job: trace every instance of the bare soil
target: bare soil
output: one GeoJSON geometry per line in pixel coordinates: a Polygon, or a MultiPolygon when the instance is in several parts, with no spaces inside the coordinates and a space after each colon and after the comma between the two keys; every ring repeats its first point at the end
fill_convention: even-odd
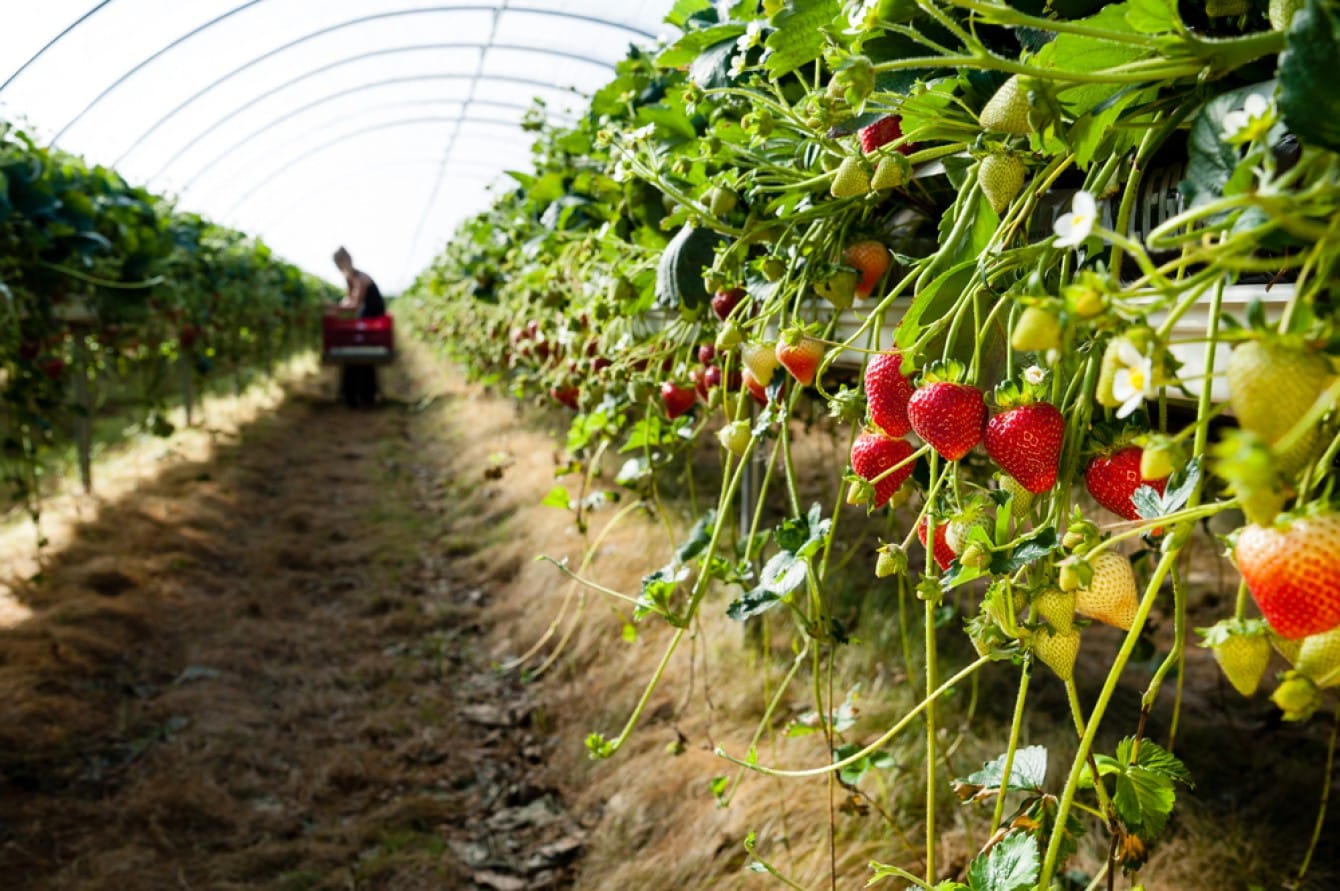
{"type": "MultiPolygon", "coordinates": [[[[748,647],[715,593],[624,749],[611,761],[591,762],[582,741],[589,731],[618,735],[672,631],[654,620],[628,627],[626,608],[572,583],[537,554],[578,564],[592,546],[588,575],[607,587],[635,594],[647,569],[662,564],[693,518],[681,493],[663,492],[671,508],[662,515],[594,499],[584,536],[569,513],[541,504],[567,458],[558,447],[567,417],[524,409],[412,349],[383,379],[390,398],[376,410],[353,412],[335,403],[333,374],[306,375],[261,411],[211,421],[212,450],[173,447],[138,465],[146,482],[107,487],[98,509],[72,509],[36,580],[19,536],[0,537],[15,599],[0,595],[0,888],[7,889],[537,889],[721,891],[775,886],[747,868],[746,838],[753,834],[760,855],[805,889],[863,887],[872,858],[918,868],[922,821],[915,732],[891,749],[912,767],[863,782],[864,796],[820,780],[781,783],[746,773],[728,808],[718,807],[708,784],[733,772],[713,751],[746,752],[767,696],[791,661],[790,637],[778,632],[766,654],[748,647]],[[838,840],[836,864],[829,859],[830,825],[838,840]]],[[[1229,689],[1203,649],[1189,653],[1176,750],[1196,776],[1140,878],[1150,891],[1245,888],[1340,889],[1340,813],[1332,806],[1305,883],[1290,881],[1309,842],[1323,785],[1330,721],[1285,726],[1262,692],[1246,701],[1229,689]]],[[[859,683],[863,719],[851,738],[866,742],[900,715],[912,694],[895,643],[889,594],[868,580],[869,553],[850,555],[861,636],[839,665],[838,695],[859,683]]],[[[946,773],[963,776],[998,754],[1014,696],[1015,671],[1003,665],[982,676],[975,723],[947,727],[946,773]]],[[[1062,766],[1074,741],[1062,685],[1038,671],[1022,741],[1050,746],[1062,766]]],[[[1139,694],[1171,641],[1171,620],[1157,613],[1153,647],[1133,665],[1114,699],[1104,751],[1139,724],[1139,694]]],[[[957,875],[984,840],[984,816],[944,801],[939,818],[941,876],[957,875]]],[[[1120,636],[1097,627],[1088,632],[1078,676],[1082,701],[1092,703],[1120,636]]],[[[1224,612],[1212,540],[1190,581],[1193,627],[1224,612]]],[[[827,504],[823,469],[844,459],[833,438],[820,431],[796,439],[797,465],[816,468],[806,487],[827,504]]],[[[789,767],[821,765],[828,756],[818,735],[760,742],[760,760],[789,767]]],[[[1107,852],[1102,832],[1088,835],[1075,865],[1091,876],[1107,852]]],[[[781,722],[814,707],[803,680],[782,701],[781,722]]],[[[1171,692],[1166,689],[1147,728],[1153,740],[1168,739],[1171,692]]],[[[559,478],[574,499],[593,494],[570,474],[559,478]]]]}
{"type": "Polygon", "coordinates": [[[384,376],[391,398],[377,409],[353,412],[335,403],[330,372],[299,384],[274,413],[224,438],[209,462],[170,462],[155,479],[106,506],[46,560],[40,577],[10,583],[30,617],[0,630],[0,881],[5,889],[491,888],[509,890],[568,887],[584,835],[538,767],[553,744],[531,727],[533,706],[519,687],[492,669],[481,652],[478,616],[485,593],[435,552],[452,519],[440,510],[452,469],[416,451],[411,432],[422,398],[400,368],[384,376]]]}

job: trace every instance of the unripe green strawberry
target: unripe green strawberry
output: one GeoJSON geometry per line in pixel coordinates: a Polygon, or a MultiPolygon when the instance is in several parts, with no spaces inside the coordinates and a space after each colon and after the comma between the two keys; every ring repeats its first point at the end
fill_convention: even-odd
{"type": "Polygon", "coordinates": [[[1270,698],[1281,709],[1285,721],[1303,721],[1311,717],[1322,701],[1321,692],[1314,682],[1301,672],[1289,671],[1284,674],[1281,682],[1270,698]]]}
{"type": "Polygon", "coordinates": [[[1135,577],[1130,561],[1125,557],[1111,551],[1104,551],[1088,562],[1093,572],[1090,583],[1076,591],[1076,611],[1080,614],[1125,630],[1129,630],[1137,612],[1139,601],[1135,577]]]}
{"type": "Polygon", "coordinates": [[[1029,306],[1022,311],[1016,321],[1011,336],[1011,345],[1016,351],[1027,352],[1042,352],[1060,348],[1062,330],[1060,320],[1055,314],[1039,307],[1029,306]]]}
{"type": "Polygon", "coordinates": [[[898,188],[908,181],[911,169],[910,164],[902,154],[896,154],[883,157],[879,161],[870,182],[870,189],[876,191],[898,188]]]}
{"type": "Polygon", "coordinates": [[[974,501],[965,506],[958,514],[949,519],[945,532],[945,540],[951,550],[957,555],[962,555],[969,542],[969,536],[974,528],[982,528],[990,539],[994,526],[994,521],[980,502],[974,501]]]}
{"type": "Polygon", "coordinates": [[[719,441],[726,450],[737,456],[744,456],[752,439],[752,435],[749,423],[743,420],[730,423],[718,432],[719,441]]]}
{"type": "Polygon", "coordinates": [[[978,181],[983,193],[994,211],[999,215],[1022,189],[1026,175],[1026,168],[1022,160],[1012,154],[995,153],[986,156],[980,162],[978,168],[978,181]]]}
{"type": "Polygon", "coordinates": [[[740,328],[736,325],[728,323],[722,327],[715,340],[715,348],[720,353],[725,353],[740,345],[743,340],[743,335],[740,328]]]}
{"type": "Polygon", "coordinates": [[[708,192],[708,202],[711,213],[718,218],[723,217],[734,211],[738,204],[738,195],[731,189],[721,186],[716,186],[708,192]]]}
{"type": "Polygon", "coordinates": [[[871,175],[865,162],[852,156],[844,157],[837,169],[830,188],[831,195],[836,198],[847,198],[856,197],[867,194],[871,187],[871,175]]]}
{"type": "Polygon", "coordinates": [[[876,571],[876,576],[882,578],[906,572],[908,565],[907,553],[897,544],[887,544],[879,549],[877,558],[876,571]]]}
{"type": "Polygon", "coordinates": [[[1008,79],[997,91],[981,110],[979,120],[983,128],[1008,134],[1023,135],[1031,133],[1033,128],[1028,119],[1030,108],[1027,93],[1018,74],[1008,79]]]}
{"type": "Polygon", "coordinates": [[[1265,623],[1259,619],[1245,620],[1224,620],[1209,628],[1197,629],[1203,640],[1202,645],[1210,648],[1224,675],[1238,692],[1248,698],[1254,694],[1267,667],[1270,657],[1269,629],[1265,623]]]}
{"type": "Polygon", "coordinates": [[[999,478],[1000,488],[1012,496],[1011,507],[1011,517],[1017,523],[1021,522],[1028,517],[1035,496],[1013,477],[1007,474],[1001,474],[999,478]]]}
{"type": "Polygon", "coordinates": [[[765,342],[751,341],[741,347],[742,360],[758,384],[765,387],[770,383],[777,367],[778,363],[774,346],[765,342]]]}
{"type": "Polygon", "coordinates": [[[1054,633],[1063,633],[1071,630],[1076,609],[1076,595],[1072,592],[1067,592],[1051,587],[1035,595],[1032,602],[1035,620],[1045,621],[1054,633]]]}
{"type": "Polygon", "coordinates": [[[1038,658],[1052,670],[1063,681],[1073,680],[1074,667],[1080,646],[1080,632],[1072,628],[1067,632],[1053,633],[1044,629],[1036,632],[1032,639],[1032,647],[1038,658]]]}
{"type": "Polygon", "coordinates": [[[1321,689],[1340,685],[1340,626],[1329,631],[1307,637],[1302,640],[1298,655],[1294,663],[1294,668],[1314,682],[1321,689]]]}
{"type": "Polygon", "coordinates": [[[1166,479],[1184,463],[1185,457],[1179,445],[1169,437],[1158,435],[1151,435],[1146,442],[1141,455],[1140,472],[1143,481],[1152,481],[1166,479]]]}
{"type": "Polygon", "coordinates": [[[1211,448],[1214,473],[1228,483],[1230,491],[1237,497],[1241,508],[1249,523],[1264,526],[1272,525],[1288,498],[1288,488],[1276,460],[1263,439],[1257,434],[1243,430],[1224,430],[1221,440],[1211,448]]]}
{"type": "Polygon", "coordinates": [[[1268,8],[1268,16],[1273,29],[1280,31],[1287,30],[1294,16],[1304,6],[1304,0],[1270,0],[1268,8]]]}
{"type": "MultiPolygon", "coordinates": [[[[1305,415],[1328,385],[1332,376],[1329,362],[1319,354],[1275,340],[1262,339],[1241,344],[1230,355],[1226,371],[1230,405],[1242,428],[1259,434],[1273,450],[1305,415]]],[[[1320,443],[1322,432],[1319,426],[1314,426],[1284,453],[1275,452],[1285,474],[1293,474],[1305,465],[1320,443]]]]}
{"type": "Polygon", "coordinates": [[[839,269],[826,279],[816,281],[813,285],[815,292],[832,304],[836,309],[847,309],[851,306],[860,282],[860,273],[850,269],[839,269]]]}

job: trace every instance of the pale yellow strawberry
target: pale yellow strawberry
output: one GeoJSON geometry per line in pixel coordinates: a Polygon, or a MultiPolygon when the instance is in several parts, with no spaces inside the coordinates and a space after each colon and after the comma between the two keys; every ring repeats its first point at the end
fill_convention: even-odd
{"type": "Polygon", "coordinates": [[[1069,631],[1073,628],[1073,620],[1076,610],[1076,595],[1072,592],[1065,592],[1055,588],[1042,590],[1032,599],[1034,618],[1047,622],[1053,632],[1062,633],[1069,631]]]}
{"type": "Polygon", "coordinates": [[[1066,681],[1071,680],[1080,645],[1080,632],[1073,629],[1066,632],[1054,634],[1044,629],[1035,634],[1032,641],[1034,651],[1040,660],[1050,668],[1060,678],[1066,681]]]}
{"type": "Polygon", "coordinates": [[[1139,601],[1134,573],[1128,558],[1110,551],[1104,551],[1089,562],[1093,572],[1089,585],[1076,590],[1076,611],[1082,615],[1128,631],[1136,614],[1139,601]]]}

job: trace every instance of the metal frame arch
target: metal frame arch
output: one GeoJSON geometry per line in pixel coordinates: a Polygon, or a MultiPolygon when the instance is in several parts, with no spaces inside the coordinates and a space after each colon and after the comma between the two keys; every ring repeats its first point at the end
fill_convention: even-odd
{"type": "Polygon", "coordinates": [[[235,15],[259,4],[264,0],[249,0],[234,7],[203,24],[179,36],[136,64],[105,88],[54,135],[51,141],[55,143],[72,127],[108,95],[117,89],[120,85],[163,55],[196,35],[209,29],[235,15]]]}
{"type": "MultiPolygon", "coordinates": [[[[528,7],[500,5],[467,5],[420,7],[386,11],[355,18],[310,32],[257,56],[208,84],[172,109],[148,128],[113,162],[117,166],[148,137],[179,112],[227,80],[265,60],[321,36],[374,21],[409,15],[451,12],[492,12],[496,15],[504,11],[547,16],[586,22],[615,28],[651,40],[655,35],[624,23],[608,22],[592,16],[528,7]]],[[[607,68],[613,68],[613,64],[591,59],[586,59],[607,68]]],[[[71,121],[57,136],[69,129],[71,121]]],[[[91,109],[92,105],[79,114],[82,115],[91,109]]],[[[491,43],[478,45],[482,47],[495,45],[491,43]]],[[[250,0],[249,5],[261,0],[250,0]]],[[[95,103],[104,97],[109,88],[95,103]]]]}
{"type": "MultiPolygon", "coordinates": [[[[369,59],[406,53],[456,48],[481,48],[484,44],[412,44],[407,46],[379,48],[322,64],[299,74],[252,97],[199,132],[160,167],[158,173],[162,173],[184,153],[227,122],[265,100],[301,82],[340,67],[369,59]]],[[[560,91],[564,89],[545,81],[530,78],[508,77],[497,75],[449,74],[443,73],[441,79],[486,79],[560,91]]],[[[112,162],[114,167],[119,167],[127,156],[139,145],[143,138],[167,120],[187,103],[183,104],[156,123],[112,162]]],[[[542,50],[546,54],[558,54],[560,51],[542,50]]],[[[512,45],[494,45],[500,48],[511,49],[512,45]]],[[[525,48],[539,52],[537,48],[525,48]]]]}
{"type": "MultiPolygon", "coordinates": [[[[328,190],[346,175],[342,173],[337,177],[326,177],[312,187],[301,191],[286,206],[279,208],[278,212],[266,217],[256,226],[257,230],[270,228],[291,216],[306,199],[313,195],[328,190]]],[[[382,173],[388,171],[409,170],[420,168],[428,168],[437,169],[441,160],[435,156],[415,159],[401,159],[381,162],[370,167],[362,168],[360,172],[365,174],[382,173]]],[[[486,183],[494,181],[498,174],[495,170],[495,177],[489,178],[477,174],[460,177],[461,181],[486,183]]],[[[480,162],[458,162],[459,167],[476,167],[480,169],[493,169],[491,165],[480,162]]]]}
{"type": "MultiPolygon", "coordinates": [[[[254,140],[258,135],[290,121],[292,116],[283,116],[272,121],[239,139],[201,165],[190,176],[180,180],[180,187],[185,189],[200,181],[240,147],[254,140]]],[[[505,109],[524,110],[527,106],[517,103],[482,101],[468,102],[460,98],[436,98],[387,103],[379,108],[389,109],[449,105],[459,106],[459,113],[464,113],[468,107],[475,106],[505,109]]],[[[317,135],[336,129],[340,123],[348,126],[348,118],[335,122],[335,127],[328,121],[321,125],[305,129],[299,138],[317,135]]],[[[284,147],[298,140],[289,140],[276,146],[275,150],[282,151],[284,147]]],[[[341,94],[335,94],[326,100],[338,99],[341,94]]],[[[446,112],[455,115],[458,109],[452,108],[446,112]]],[[[513,121],[513,125],[519,127],[521,121],[513,121]]],[[[321,103],[312,103],[312,108],[321,103]]]]}
{"type": "Polygon", "coordinates": [[[0,93],[10,86],[21,74],[49,50],[82,24],[88,19],[112,2],[112,0],[102,0],[93,7],[85,12],[63,29],[9,75],[0,86],[0,93]]]}
{"type": "Polygon", "coordinates": [[[229,217],[256,193],[294,166],[309,158],[356,138],[402,127],[430,124],[452,124],[461,125],[467,123],[501,126],[510,130],[516,128],[515,122],[461,115],[457,116],[422,116],[391,121],[372,127],[366,127],[347,132],[302,152],[267,173],[244,192],[223,213],[223,217],[229,217]]]}

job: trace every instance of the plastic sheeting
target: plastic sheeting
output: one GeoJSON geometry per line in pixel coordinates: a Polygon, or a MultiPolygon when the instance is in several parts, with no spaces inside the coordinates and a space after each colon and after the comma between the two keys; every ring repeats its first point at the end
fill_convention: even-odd
{"type": "Polygon", "coordinates": [[[0,59],[0,118],[17,121],[40,137],[93,162],[113,165],[130,180],[179,197],[181,206],[262,237],[286,258],[336,280],[329,256],[340,243],[390,292],[396,292],[426,265],[461,219],[485,207],[501,170],[526,165],[531,139],[519,123],[537,98],[546,117],[560,122],[582,112],[586,96],[607,81],[630,43],[645,45],[669,31],[661,22],[672,0],[462,0],[452,3],[370,0],[44,0],[7,10],[0,59]]]}

